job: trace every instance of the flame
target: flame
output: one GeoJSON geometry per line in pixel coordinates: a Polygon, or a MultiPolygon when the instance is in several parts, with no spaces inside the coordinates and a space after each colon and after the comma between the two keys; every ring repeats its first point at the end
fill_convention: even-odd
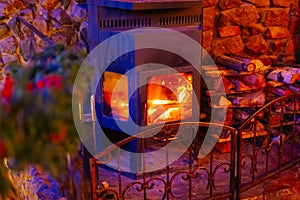
{"type": "MultiPolygon", "coordinates": [[[[176,74],[169,74],[154,76],[150,77],[147,86],[147,97],[146,101],[147,105],[146,109],[147,119],[147,124],[161,123],[167,121],[174,121],[188,118],[192,116],[192,74],[184,73],[180,73],[176,74]]],[[[124,75],[111,72],[104,72],[103,91],[103,97],[105,105],[103,113],[107,116],[120,120],[126,121],[129,117],[128,87],[128,78],[124,75]]]]}
{"type": "Polygon", "coordinates": [[[169,119],[173,119],[174,117],[174,115],[180,115],[180,111],[179,107],[175,107],[177,108],[170,108],[168,109],[152,122],[156,123],[155,122],[165,121],[169,119]]]}
{"type": "Polygon", "coordinates": [[[182,86],[183,87],[179,87],[178,90],[179,91],[178,100],[179,103],[185,103],[189,101],[190,99],[191,101],[192,93],[192,89],[190,87],[186,87],[182,86]]]}
{"type": "Polygon", "coordinates": [[[155,99],[157,100],[152,100],[146,101],[149,103],[153,105],[164,105],[173,103],[175,102],[171,100],[167,100],[155,99]]]}
{"type": "Polygon", "coordinates": [[[155,76],[150,79],[147,88],[147,123],[149,124],[160,123],[168,121],[173,121],[191,117],[192,111],[192,74],[178,73],[180,74],[165,75],[155,76]]]}
{"type": "Polygon", "coordinates": [[[105,72],[104,75],[103,87],[103,91],[104,95],[103,96],[105,104],[107,104],[109,109],[108,110],[104,110],[104,114],[110,117],[126,121],[129,117],[128,100],[128,80],[127,76],[120,74],[119,74],[112,72],[105,72]]]}

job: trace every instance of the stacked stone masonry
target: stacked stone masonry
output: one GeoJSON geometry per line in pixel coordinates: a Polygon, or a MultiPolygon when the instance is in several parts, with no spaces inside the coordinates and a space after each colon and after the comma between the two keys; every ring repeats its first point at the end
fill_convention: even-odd
{"type": "Polygon", "coordinates": [[[55,43],[58,44],[62,44],[76,50],[82,50],[86,49],[87,39],[87,11],[84,7],[80,6],[72,0],[4,0],[0,0],[0,71],[12,61],[16,60],[25,65],[29,61],[31,56],[35,53],[43,51],[48,44],[45,41],[35,34],[18,19],[19,15],[35,27],[43,34],[55,43]]]}
{"type": "MultiPolygon", "coordinates": [[[[260,58],[266,64],[276,64],[276,62],[294,63],[296,62],[300,63],[300,29],[299,0],[203,0],[204,13],[203,36],[203,47],[208,51],[211,56],[223,54],[260,58]]],[[[39,37],[31,32],[27,27],[18,20],[18,16],[21,16],[54,42],[63,44],[74,49],[83,49],[87,48],[87,10],[73,0],[0,0],[0,69],[7,65],[13,60],[17,60],[22,63],[26,64],[33,53],[42,51],[46,48],[47,43],[39,37]]]]}
{"type": "Polygon", "coordinates": [[[278,62],[283,62],[287,64],[291,63],[299,63],[300,51],[300,27],[299,4],[299,0],[203,0],[204,11],[203,38],[203,46],[208,52],[212,56],[227,54],[230,55],[235,55],[243,57],[260,58],[266,65],[275,64],[278,62]]]}

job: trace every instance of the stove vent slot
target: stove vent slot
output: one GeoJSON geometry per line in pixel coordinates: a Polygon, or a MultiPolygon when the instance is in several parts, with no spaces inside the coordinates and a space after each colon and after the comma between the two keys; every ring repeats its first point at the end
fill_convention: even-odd
{"type": "Polygon", "coordinates": [[[201,15],[200,15],[194,14],[196,15],[190,15],[174,16],[160,17],[160,26],[171,25],[189,24],[196,23],[200,23],[201,21],[201,15]]]}
{"type": "Polygon", "coordinates": [[[104,19],[99,21],[99,28],[129,28],[146,27],[150,27],[152,24],[151,18],[127,18],[125,19],[104,19]]]}

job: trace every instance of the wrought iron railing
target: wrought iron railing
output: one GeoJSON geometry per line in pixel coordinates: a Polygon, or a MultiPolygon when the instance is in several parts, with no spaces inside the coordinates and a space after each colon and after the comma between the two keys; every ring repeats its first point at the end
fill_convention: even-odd
{"type": "MultiPolygon", "coordinates": [[[[91,160],[92,189],[93,199],[105,199],[106,194],[113,199],[235,199],[242,199],[242,193],[265,180],[300,161],[300,147],[299,143],[300,123],[300,94],[296,93],[273,100],[259,109],[240,125],[237,129],[212,123],[194,122],[171,123],[166,125],[162,128],[158,127],[144,131],[133,137],[129,137],[107,148],[91,160]],[[167,165],[164,169],[151,173],[143,172],[133,178],[121,170],[121,158],[120,149],[131,141],[141,142],[141,153],[149,151],[150,146],[168,146],[170,138],[174,139],[174,133],[179,125],[185,127],[184,130],[191,134],[196,134],[193,143],[187,147],[184,155],[176,161],[167,165]],[[222,129],[222,134],[218,142],[230,141],[230,153],[220,153],[217,146],[204,158],[196,158],[208,127],[212,127],[216,129],[222,129]],[[114,170],[109,170],[105,164],[116,161],[118,167],[114,170]],[[160,133],[164,137],[159,137],[160,133]]],[[[165,160],[168,164],[168,153],[173,153],[166,151],[165,160]]],[[[141,155],[142,164],[146,158],[141,155]]],[[[184,139],[181,144],[185,144],[184,139]]]]}
{"type": "Polygon", "coordinates": [[[258,184],[283,170],[300,161],[299,151],[300,151],[299,139],[300,133],[300,93],[295,93],[295,94],[279,97],[262,107],[250,116],[238,129],[237,152],[237,199],[240,199],[242,192],[258,184]],[[247,132],[251,134],[251,138],[247,139],[243,139],[243,135],[247,132]]]}
{"type": "MultiPolygon", "coordinates": [[[[236,130],[233,128],[216,124],[200,122],[185,122],[181,123],[172,123],[164,126],[160,131],[161,127],[153,128],[140,133],[140,134],[128,138],[118,143],[107,148],[95,157],[99,159],[93,158],[91,161],[92,187],[93,195],[93,199],[105,199],[105,195],[109,195],[113,199],[211,199],[209,198],[218,199],[229,198],[233,199],[235,187],[235,180],[234,176],[235,172],[235,152],[236,130]],[[174,137],[174,131],[176,131],[179,125],[190,134],[196,134],[194,143],[186,148],[186,152],[179,160],[185,160],[185,165],[184,162],[167,164],[165,169],[153,173],[141,172],[137,178],[131,179],[122,174],[121,167],[121,156],[120,149],[127,143],[143,138],[136,142],[141,142],[141,151],[144,152],[148,151],[149,143],[152,145],[165,146],[168,150],[169,139],[174,137]],[[218,153],[216,147],[208,155],[203,158],[197,158],[198,148],[204,138],[207,127],[211,127],[217,131],[222,131],[221,139],[228,138],[231,142],[231,151],[225,155],[218,153]],[[107,174],[109,170],[104,172],[102,171],[106,175],[101,175],[99,170],[114,159],[118,166],[116,170],[117,178],[114,180],[111,179],[112,175],[107,174]],[[103,181],[111,185],[115,185],[115,187],[100,187],[103,181]],[[159,134],[165,136],[160,139],[159,134]],[[117,180],[118,184],[112,183],[117,180]],[[154,136],[152,134],[159,132],[154,136]]],[[[173,153],[166,150],[166,154],[161,156],[165,157],[165,162],[169,163],[168,156],[173,153]]],[[[143,166],[146,163],[144,154],[141,154],[143,166]]],[[[181,140],[182,147],[178,146],[179,149],[185,146],[185,141],[181,140]]],[[[156,158],[152,158],[155,162],[156,158]]],[[[147,166],[142,167],[147,168],[147,166]]]]}

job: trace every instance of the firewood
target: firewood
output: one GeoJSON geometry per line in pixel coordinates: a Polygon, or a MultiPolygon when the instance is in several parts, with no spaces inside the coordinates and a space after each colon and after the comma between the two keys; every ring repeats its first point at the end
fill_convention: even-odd
{"type": "Polygon", "coordinates": [[[254,72],[256,68],[256,65],[254,63],[247,61],[248,62],[240,60],[239,60],[235,58],[230,57],[223,55],[215,57],[215,60],[217,64],[223,65],[229,68],[240,72],[243,71],[254,72]]]}
{"type": "Polygon", "coordinates": [[[238,80],[233,80],[233,84],[235,85],[235,91],[239,92],[244,91],[248,91],[252,89],[252,88],[246,85],[242,82],[238,80]]]}
{"type": "Polygon", "coordinates": [[[288,84],[292,84],[296,82],[299,78],[299,75],[292,71],[294,70],[277,69],[271,72],[267,75],[267,78],[276,82],[282,82],[288,84]]]}
{"type": "Polygon", "coordinates": [[[283,87],[267,87],[266,90],[268,92],[270,92],[279,96],[282,96],[292,94],[292,91],[287,87],[281,86],[283,87]]]}
{"type": "Polygon", "coordinates": [[[264,91],[256,91],[258,92],[248,93],[250,94],[245,94],[238,96],[231,96],[229,100],[234,104],[232,105],[241,106],[260,106],[264,104],[266,99],[266,95],[265,95],[264,91]]]}

